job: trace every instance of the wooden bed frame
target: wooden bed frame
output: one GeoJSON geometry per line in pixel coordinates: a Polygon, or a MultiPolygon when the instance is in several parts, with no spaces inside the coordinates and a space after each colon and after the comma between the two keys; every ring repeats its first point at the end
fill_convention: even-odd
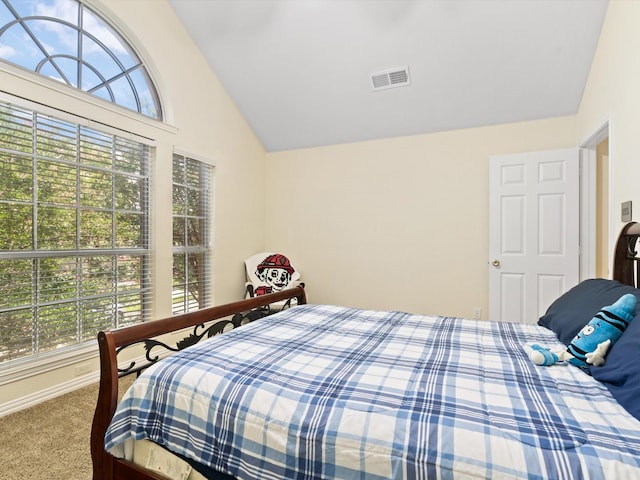
{"type": "Polygon", "coordinates": [[[156,321],[149,322],[111,331],[102,331],[97,335],[100,354],[100,379],[98,399],[92,425],[91,438],[91,450],[94,480],[166,480],[166,478],[144,469],[128,461],[116,458],[104,450],[104,437],[109,424],[115,412],[118,401],[118,379],[126,375],[137,374],[160,359],[160,353],[168,353],[178,351],[199,341],[267,315],[270,304],[285,300],[296,299],[299,305],[306,303],[306,295],[303,286],[293,288],[232,303],[213,307],[156,321]],[[146,352],[144,360],[137,359],[129,362],[123,369],[118,366],[118,354],[128,348],[137,346],[146,352]],[[193,329],[189,335],[174,346],[168,345],[156,337],[184,329],[193,329]],[[216,320],[214,324],[206,324],[216,320]]]}
{"type": "MultiPolygon", "coordinates": [[[[225,305],[221,305],[182,315],[112,331],[100,332],[98,336],[101,372],[99,394],[91,432],[91,449],[94,480],[166,480],[166,478],[137,466],[130,462],[113,457],[104,450],[104,436],[117,405],[118,397],[118,379],[123,376],[137,373],[157,361],[156,348],[160,348],[166,351],[176,351],[196,343],[201,339],[264,316],[265,310],[270,303],[296,298],[299,304],[307,303],[303,286],[294,288],[225,305]],[[131,362],[125,369],[119,369],[117,356],[124,348],[142,344],[147,353],[145,361],[131,362]],[[165,334],[192,327],[194,332],[171,347],[154,338],[165,334]],[[207,327],[204,322],[220,320],[207,327]]],[[[640,259],[637,255],[637,244],[640,237],[640,223],[630,222],[624,226],[618,238],[615,249],[613,267],[613,278],[625,284],[637,286],[640,275],[640,259]]]]}
{"type": "Polygon", "coordinates": [[[633,222],[629,222],[622,229],[617,240],[615,248],[613,266],[613,279],[614,279],[624,284],[633,286],[637,288],[640,277],[640,259],[637,252],[638,246],[637,244],[640,237],[640,223],[633,222]]]}

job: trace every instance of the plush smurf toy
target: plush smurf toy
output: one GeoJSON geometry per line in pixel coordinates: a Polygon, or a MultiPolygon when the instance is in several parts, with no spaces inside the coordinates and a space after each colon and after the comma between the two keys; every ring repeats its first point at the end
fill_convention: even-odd
{"type": "Polygon", "coordinates": [[[535,364],[547,366],[560,362],[567,361],[581,368],[586,368],[591,365],[599,366],[604,364],[606,355],[609,349],[622,334],[636,314],[637,298],[632,294],[625,294],[612,305],[604,307],[588,322],[572,340],[566,350],[552,351],[548,348],[535,344],[525,346],[530,358],[535,364]]]}

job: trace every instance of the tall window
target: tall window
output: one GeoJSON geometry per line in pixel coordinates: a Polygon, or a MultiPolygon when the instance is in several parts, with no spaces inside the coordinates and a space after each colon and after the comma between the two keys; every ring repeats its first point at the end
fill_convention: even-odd
{"type": "Polygon", "coordinates": [[[150,288],[148,223],[149,147],[144,144],[12,105],[0,103],[0,300],[0,363],[94,340],[97,330],[139,322],[146,317],[150,288]]]}
{"type": "Polygon", "coordinates": [[[179,154],[174,154],[173,159],[173,276],[172,309],[174,314],[182,313],[203,308],[210,305],[209,289],[211,276],[209,270],[211,251],[210,240],[210,191],[213,173],[213,167],[202,162],[179,154]]]}
{"type": "Polygon", "coordinates": [[[76,0],[0,0],[0,58],[17,65],[152,118],[161,119],[162,114],[158,95],[146,69],[133,49],[123,37],[97,14],[76,0]]]}

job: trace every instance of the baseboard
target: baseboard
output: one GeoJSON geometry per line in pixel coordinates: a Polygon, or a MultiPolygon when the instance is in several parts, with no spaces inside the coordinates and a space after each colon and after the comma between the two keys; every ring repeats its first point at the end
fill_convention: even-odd
{"type": "Polygon", "coordinates": [[[61,383],[49,388],[35,392],[26,396],[10,401],[0,405],[0,417],[5,416],[36,405],[43,402],[97,382],[99,379],[99,372],[94,372],[80,376],[66,382],[61,383]]]}
{"type": "MultiPolygon", "coordinates": [[[[10,401],[0,405],[0,417],[5,416],[36,405],[43,402],[73,391],[99,381],[101,375],[98,370],[93,372],[79,376],[46,389],[31,393],[25,396],[10,401]]],[[[125,359],[124,362],[146,363],[147,359],[145,355],[140,355],[125,359]]],[[[157,357],[161,359],[169,356],[172,352],[168,350],[164,352],[158,352],[157,357]]]]}

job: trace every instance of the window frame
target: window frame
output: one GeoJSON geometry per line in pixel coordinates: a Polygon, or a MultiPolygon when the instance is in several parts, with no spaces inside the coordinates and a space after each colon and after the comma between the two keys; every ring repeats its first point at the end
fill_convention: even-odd
{"type": "MultiPolygon", "coordinates": [[[[163,114],[162,121],[151,118],[26,69],[0,60],[0,100],[83,125],[95,127],[105,132],[128,136],[151,146],[150,208],[151,268],[153,279],[151,298],[151,319],[162,318],[172,315],[171,294],[172,244],[170,235],[165,234],[172,229],[171,197],[166,194],[171,185],[171,170],[173,152],[180,152],[176,147],[176,141],[180,141],[180,130],[171,123],[173,116],[170,103],[164,103],[167,87],[154,62],[135,32],[98,1],[80,0],[98,14],[123,36],[135,50],[147,68],[148,73],[157,90],[163,114]]],[[[0,366],[0,385],[16,384],[31,388],[32,377],[37,378],[44,390],[37,395],[53,395],[94,381],[97,377],[97,342],[93,340],[77,346],[43,353],[37,358],[26,357],[0,366]]],[[[209,289],[211,301],[215,304],[213,283],[215,272],[213,253],[215,218],[214,202],[215,178],[214,172],[210,201],[210,242],[212,255],[209,261],[210,275],[209,289]]],[[[28,398],[17,398],[6,403],[2,411],[23,408],[28,398]]],[[[186,151],[182,153],[215,167],[215,162],[186,151]]]]}
{"type": "MultiPolygon", "coordinates": [[[[136,38],[128,31],[123,31],[105,9],[91,1],[83,0],[67,0],[76,4],[76,17],[71,23],[68,19],[47,15],[22,16],[14,6],[11,0],[0,0],[13,19],[6,24],[0,26],[0,35],[7,33],[14,27],[31,41],[36,50],[42,55],[41,61],[32,69],[11,60],[11,55],[0,57],[0,64],[16,67],[48,81],[60,84],[106,103],[114,105],[152,120],[162,121],[165,116],[163,104],[156,76],[152,72],[152,66],[138,46],[134,47],[129,38],[136,38]],[[75,55],[57,53],[55,46],[51,48],[30,30],[32,21],[53,23],[76,32],[78,37],[75,55]],[[120,72],[109,77],[103,75],[109,67],[97,68],[88,61],[83,48],[85,38],[95,43],[118,70],[120,72]],[[85,70],[101,81],[99,85],[85,88],[81,85],[74,85],[65,73],[61,65],[57,67],[54,57],[77,65],[76,75],[71,78],[80,84],[85,70]],[[92,31],[85,29],[85,23],[94,28],[107,30],[112,42],[117,41],[133,64],[127,67],[122,62],[124,57],[115,53],[113,48],[102,42],[92,31]],[[117,101],[112,86],[121,79],[130,87],[136,109],[126,105],[123,101],[117,101]],[[144,86],[154,110],[153,114],[145,113],[141,101],[140,89],[144,86]],[[39,71],[43,64],[50,65],[59,77],[56,81],[39,71]],[[109,100],[96,93],[104,89],[108,94],[109,100]],[[143,82],[142,86],[133,77],[136,72],[143,82]]],[[[125,94],[124,99],[132,100],[125,94]]]]}
{"type": "MultiPolygon", "coordinates": [[[[196,215],[190,215],[186,212],[181,215],[176,215],[175,211],[176,205],[174,196],[172,195],[172,282],[171,308],[172,315],[193,311],[199,308],[189,308],[193,304],[187,299],[188,295],[189,274],[188,263],[185,256],[184,277],[184,283],[177,284],[174,275],[176,256],[180,255],[199,254],[203,255],[203,283],[200,287],[203,297],[200,309],[213,305],[213,283],[214,275],[212,264],[214,251],[213,242],[214,208],[213,202],[215,183],[215,163],[211,160],[200,157],[179,149],[174,149],[172,157],[172,168],[175,167],[176,157],[180,157],[185,161],[193,161],[199,164],[200,172],[205,178],[200,180],[205,191],[201,191],[202,199],[202,206],[205,210],[202,216],[202,230],[203,240],[201,245],[189,245],[185,229],[184,245],[175,245],[174,241],[176,217],[184,220],[200,218],[196,215]],[[177,285],[181,287],[184,297],[181,308],[177,308],[174,299],[174,288],[177,285]]],[[[176,186],[176,172],[172,170],[172,192],[176,186]]],[[[186,187],[186,182],[178,185],[186,187]]]]}
{"type": "MultiPolygon", "coordinates": [[[[140,280],[147,285],[141,285],[141,300],[140,321],[147,321],[153,309],[154,288],[152,276],[153,253],[151,247],[152,235],[150,231],[154,210],[150,197],[154,174],[153,170],[155,143],[147,138],[112,127],[101,125],[96,126],[91,120],[8,95],[2,93],[0,101],[16,108],[21,109],[73,125],[77,132],[76,145],[81,143],[79,133],[83,127],[89,127],[91,133],[98,131],[113,142],[114,136],[143,145],[146,150],[146,167],[140,199],[144,205],[141,210],[146,221],[141,225],[142,247],[123,246],[119,247],[112,243],[111,247],[106,249],[94,248],[81,248],[77,243],[73,249],[59,250],[38,249],[32,245],[30,249],[1,251],[1,255],[4,259],[74,257],[76,262],[87,256],[100,256],[105,253],[115,258],[119,255],[141,255],[144,273],[140,280]]],[[[86,356],[88,351],[95,351],[95,340],[78,337],[77,343],[15,358],[0,363],[0,385],[12,381],[73,363],[86,356]]],[[[25,157],[31,157],[33,162],[44,158],[34,151],[25,157]]],[[[82,302],[86,297],[79,294],[71,300],[82,302]]],[[[77,169],[81,167],[80,154],[76,152],[77,169]]],[[[83,207],[80,203],[72,207],[77,212],[81,212],[83,207]]],[[[114,205],[110,208],[112,216],[116,215],[118,208],[114,205]]],[[[83,320],[78,312],[76,320],[76,326],[83,320]]],[[[115,241],[115,231],[112,226],[110,238],[115,241]]],[[[102,295],[107,299],[110,295],[117,299],[118,293],[102,295]]],[[[32,207],[36,205],[37,200],[33,191],[32,207]]],[[[115,186],[112,186],[112,200],[115,200],[115,186]]],[[[113,166],[112,173],[115,179],[117,169],[113,166]]],[[[80,177],[76,177],[76,188],[78,188],[80,177]]],[[[78,326],[78,335],[83,331],[78,326]]],[[[36,178],[32,179],[35,188],[36,178]]]]}

